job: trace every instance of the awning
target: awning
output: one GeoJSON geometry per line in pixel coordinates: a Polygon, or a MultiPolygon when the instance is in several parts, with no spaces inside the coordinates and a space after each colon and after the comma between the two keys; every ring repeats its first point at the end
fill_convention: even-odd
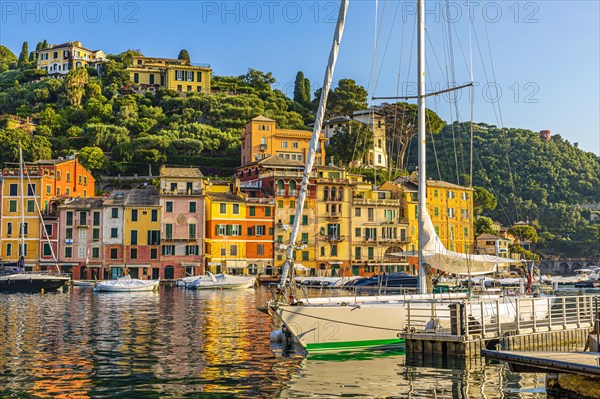
{"type": "Polygon", "coordinates": [[[342,265],[343,263],[344,262],[338,261],[331,262],[330,260],[329,264],[332,265],[342,265]]]}
{"type": "Polygon", "coordinates": [[[208,262],[208,266],[222,266],[222,263],[220,262],[208,262]]]}
{"type": "Polygon", "coordinates": [[[307,271],[311,269],[310,268],[303,265],[304,264],[298,263],[294,263],[294,266],[295,270],[303,271],[307,271]]]}
{"type": "Polygon", "coordinates": [[[231,261],[230,260],[226,261],[226,267],[229,268],[245,268],[247,265],[247,261],[245,260],[235,260],[231,261]]]}
{"type": "Polygon", "coordinates": [[[126,267],[131,268],[148,268],[153,267],[149,264],[127,264],[126,267]]]}

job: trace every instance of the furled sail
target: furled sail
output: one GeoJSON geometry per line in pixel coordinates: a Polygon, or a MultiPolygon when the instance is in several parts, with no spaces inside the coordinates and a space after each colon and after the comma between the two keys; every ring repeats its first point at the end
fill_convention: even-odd
{"type": "MultiPolygon", "coordinates": [[[[493,273],[497,270],[498,264],[517,263],[521,262],[518,260],[490,255],[483,255],[465,254],[447,250],[439,238],[428,213],[425,209],[425,215],[423,255],[423,261],[431,267],[445,272],[449,274],[473,275],[493,273]]],[[[409,253],[404,252],[391,254],[397,256],[405,256],[416,255],[411,252],[409,253]]]]}

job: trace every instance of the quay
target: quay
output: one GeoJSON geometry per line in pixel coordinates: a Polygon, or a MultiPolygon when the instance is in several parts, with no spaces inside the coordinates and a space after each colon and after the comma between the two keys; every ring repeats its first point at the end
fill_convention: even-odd
{"type": "Polygon", "coordinates": [[[518,297],[452,301],[448,302],[412,302],[407,304],[407,322],[404,330],[397,335],[405,341],[408,358],[426,361],[433,359],[454,361],[458,358],[479,358],[485,350],[543,350],[576,351],[584,348],[595,322],[598,318],[598,301],[594,296],[588,295],[574,296],[533,297],[523,298],[518,297]]]}

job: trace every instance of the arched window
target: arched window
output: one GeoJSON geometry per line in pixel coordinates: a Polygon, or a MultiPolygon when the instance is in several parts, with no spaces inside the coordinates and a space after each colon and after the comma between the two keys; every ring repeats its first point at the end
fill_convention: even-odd
{"type": "Polygon", "coordinates": [[[277,194],[280,195],[284,195],[284,181],[282,180],[278,180],[277,183],[277,194]]]}
{"type": "Polygon", "coordinates": [[[289,183],[289,193],[290,195],[294,195],[296,194],[296,190],[297,184],[295,180],[290,180],[289,183]]]}
{"type": "Polygon", "coordinates": [[[261,140],[261,145],[266,145],[267,143],[267,141],[265,137],[262,137],[261,140]]]}
{"type": "Polygon", "coordinates": [[[329,189],[328,187],[324,187],[324,197],[323,197],[325,201],[329,200],[329,189]]]}
{"type": "Polygon", "coordinates": [[[343,197],[344,197],[343,193],[343,189],[341,187],[338,192],[338,201],[343,201],[343,197]]]}
{"type": "Polygon", "coordinates": [[[337,188],[333,187],[331,189],[331,200],[336,200],[336,189],[337,188]]]}

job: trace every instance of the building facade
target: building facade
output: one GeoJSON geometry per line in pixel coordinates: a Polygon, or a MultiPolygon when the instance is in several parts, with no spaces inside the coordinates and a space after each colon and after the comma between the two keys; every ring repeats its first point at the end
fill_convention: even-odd
{"type": "MultiPolygon", "coordinates": [[[[305,163],[309,144],[312,135],[311,131],[284,129],[277,129],[275,120],[262,116],[258,116],[247,123],[242,132],[241,143],[241,166],[243,167],[267,158],[271,156],[278,156],[286,160],[297,161],[305,163]]],[[[325,148],[324,146],[325,138],[321,137],[320,145],[316,155],[315,165],[324,165],[325,159],[325,148]]]]}
{"type": "Polygon", "coordinates": [[[165,58],[134,56],[132,65],[128,69],[130,76],[130,81],[133,82],[134,86],[143,89],[155,89],[162,88],[184,92],[210,93],[211,89],[211,76],[212,70],[208,64],[191,64],[184,60],[165,58]]]}
{"type": "Polygon", "coordinates": [[[106,54],[101,50],[90,50],[84,47],[80,41],[51,45],[47,49],[37,50],[38,59],[37,68],[46,71],[50,75],[65,75],[70,71],[80,67],[91,67],[100,72],[101,65],[106,61],[106,54]]]}

